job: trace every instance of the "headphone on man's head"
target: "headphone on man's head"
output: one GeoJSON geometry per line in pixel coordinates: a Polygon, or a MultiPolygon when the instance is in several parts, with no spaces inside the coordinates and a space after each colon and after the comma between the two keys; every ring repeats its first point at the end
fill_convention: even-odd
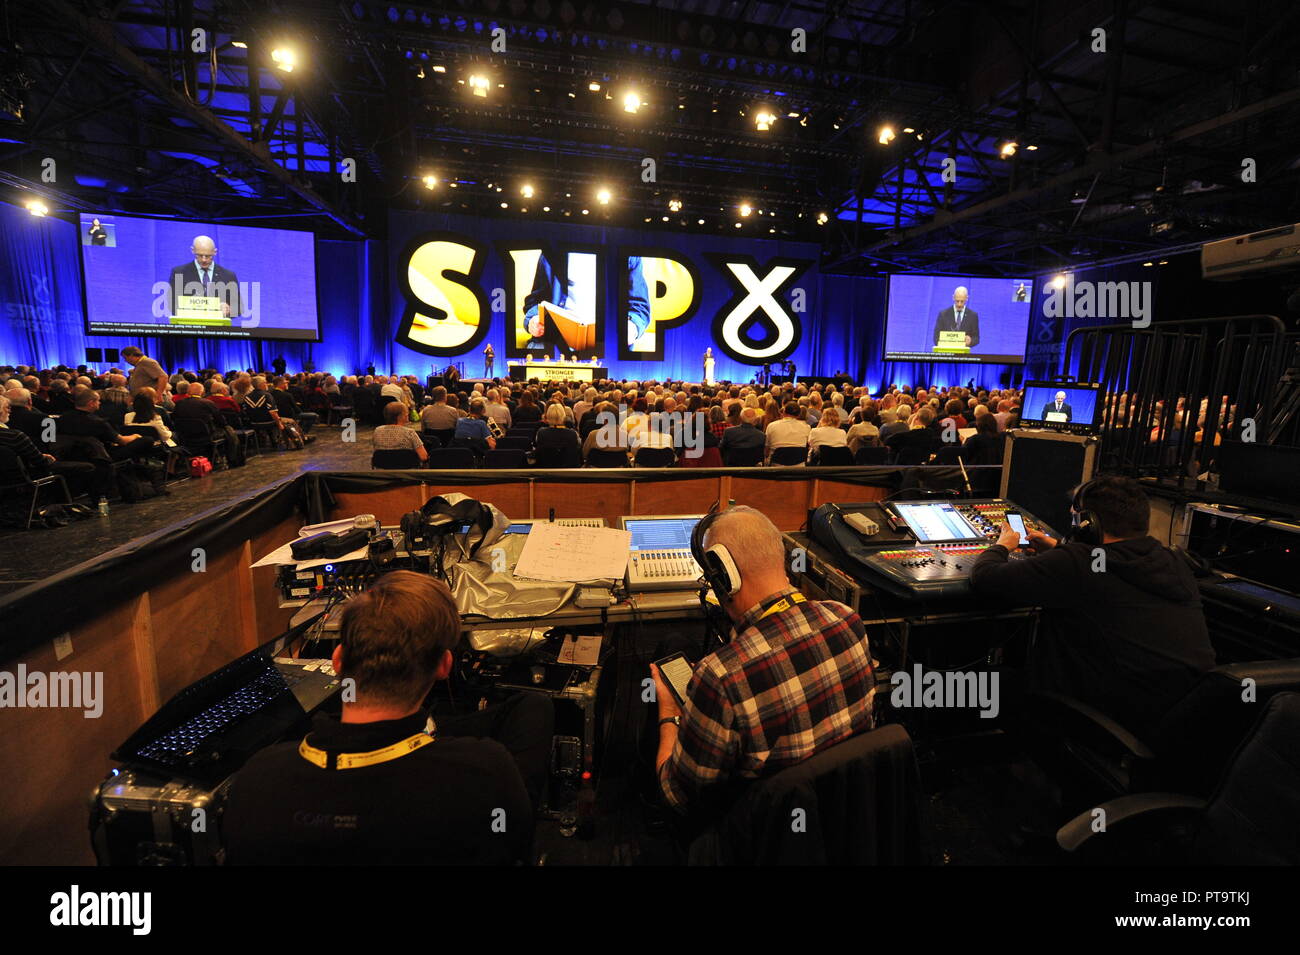
{"type": "Polygon", "coordinates": [[[1101,546],[1104,538],[1102,523],[1099,515],[1085,506],[1085,497],[1097,482],[1094,478],[1077,487],[1071,500],[1071,530],[1068,539],[1073,542],[1080,542],[1094,546],[1101,546]]]}
{"type": "Polygon", "coordinates": [[[691,550],[696,563],[701,567],[704,579],[722,606],[726,601],[740,591],[742,581],[738,567],[725,545],[717,544],[704,548],[704,540],[708,529],[724,512],[720,509],[719,502],[715,501],[708,512],[694,527],[691,538],[691,550]]]}

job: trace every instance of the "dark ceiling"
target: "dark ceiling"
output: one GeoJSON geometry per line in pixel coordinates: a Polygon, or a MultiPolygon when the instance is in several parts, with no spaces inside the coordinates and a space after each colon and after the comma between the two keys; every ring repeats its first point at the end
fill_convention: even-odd
{"type": "Polygon", "coordinates": [[[398,207],[821,241],[828,270],[863,274],[903,268],[1008,274],[1148,254],[1300,219],[1300,5],[1293,0],[1032,2],[678,0],[674,2],[511,0],[433,4],[40,0],[0,3],[0,186],[14,202],[35,191],[59,212],[95,209],[253,222],[296,217],[325,236],[385,235],[385,210],[398,207]],[[271,61],[276,47],[295,50],[299,64],[287,74],[271,61]],[[1256,182],[1242,182],[1244,159],[1254,159],[1256,182]],[[765,132],[754,121],[765,110],[777,118],[765,132]],[[635,114],[623,109],[629,91],[642,100],[635,114]],[[475,95],[470,76],[485,78],[485,95],[475,95]],[[887,146],[877,140],[884,124],[896,132],[887,146]]]}

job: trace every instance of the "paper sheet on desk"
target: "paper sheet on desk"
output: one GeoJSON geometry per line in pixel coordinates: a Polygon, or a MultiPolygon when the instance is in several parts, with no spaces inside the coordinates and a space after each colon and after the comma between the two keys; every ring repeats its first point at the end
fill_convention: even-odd
{"type": "Polygon", "coordinates": [[[594,666],[598,664],[602,639],[600,634],[576,636],[571,634],[566,636],[557,657],[557,663],[585,666],[594,666]]]}
{"type": "Polygon", "coordinates": [[[368,551],[368,544],[361,547],[340,557],[312,559],[304,561],[297,561],[292,554],[292,541],[273,551],[253,564],[254,568],[263,566],[296,565],[299,570],[308,569],[329,564],[361,559],[366,558],[368,551]]]}
{"type": "Polygon", "coordinates": [[[630,551],[630,533],[621,529],[577,526],[563,526],[557,523],[539,521],[533,524],[514,571],[516,577],[552,581],[578,582],[602,579],[617,579],[624,576],[630,551]]]}

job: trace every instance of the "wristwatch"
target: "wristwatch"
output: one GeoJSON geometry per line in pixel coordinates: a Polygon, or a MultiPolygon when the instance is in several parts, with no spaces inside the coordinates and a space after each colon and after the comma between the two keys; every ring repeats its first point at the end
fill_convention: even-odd
{"type": "Polygon", "coordinates": [[[666,724],[671,723],[680,728],[681,722],[681,715],[673,715],[675,716],[666,717],[659,720],[659,725],[662,726],[666,724]]]}

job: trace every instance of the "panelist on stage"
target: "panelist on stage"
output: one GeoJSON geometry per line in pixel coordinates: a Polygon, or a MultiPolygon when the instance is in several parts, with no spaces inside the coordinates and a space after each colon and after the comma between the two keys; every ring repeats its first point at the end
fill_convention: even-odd
{"type": "MultiPolygon", "coordinates": [[[[524,324],[530,339],[524,346],[525,352],[536,360],[573,352],[578,360],[587,360],[597,355],[594,328],[598,307],[595,297],[598,289],[596,256],[584,253],[570,253],[557,258],[555,264],[544,254],[539,257],[533,287],[524,302],[524,324]],[[570,335],[577,334],[584,325],[592,329],[585,342],[569,341],[554,318],[548,320],[544,313],[551,305],[563,311],[571,324],[570,335]]],[[[627,317],[629,344],[634,344],[648,329],[650,321],[648,295],[640,257],[629,257],[627,261],[629,288],[627,317]]]]}
{"type": "Polygon", "coordinates": [[[216,297],[221,299],[223,316],[228,318],[240,316],[242,312],[237,276],[233,271],[215,262],[217,251],[214,240],[207,236],[201,235],[194,238],[191,247],[192,260],[172,268],[168,284],[170,314],[176,314],[178,296],[216,297]]]}
{"type": "Polygon", "coordinates": [[[933,332],[933,344],[938,345],[940,341],[940,332],[955,331],[964,333],[966,348],[973,348],[978,346],[980,340],[978,315],[974,310],[967,307],[969,295],[967,288],[959,285],[953,292],[952,306],[941,310],[937,317],[933,332]]]}
{"type": "Polygon", "coordinates": [[[1058,391],[1053,401],[1049,402],[1043,406],[1040,418],[1045,421],[1063,421],[1067,423],[1072,421],[1072,409],[1070,404],[1065,400],[1067,396],[1064,391],[1058,391]],[[1064,414],[1064,418],[1058,417],[1064,414]]]}
{"type": "Polygon", "coordinates": [[[494,363],[494,359],[495,355],[493,347],[489,342],[484,349],[483,352],[485,367],[485,377],[489,378],[493,377],[494,363]]]}

